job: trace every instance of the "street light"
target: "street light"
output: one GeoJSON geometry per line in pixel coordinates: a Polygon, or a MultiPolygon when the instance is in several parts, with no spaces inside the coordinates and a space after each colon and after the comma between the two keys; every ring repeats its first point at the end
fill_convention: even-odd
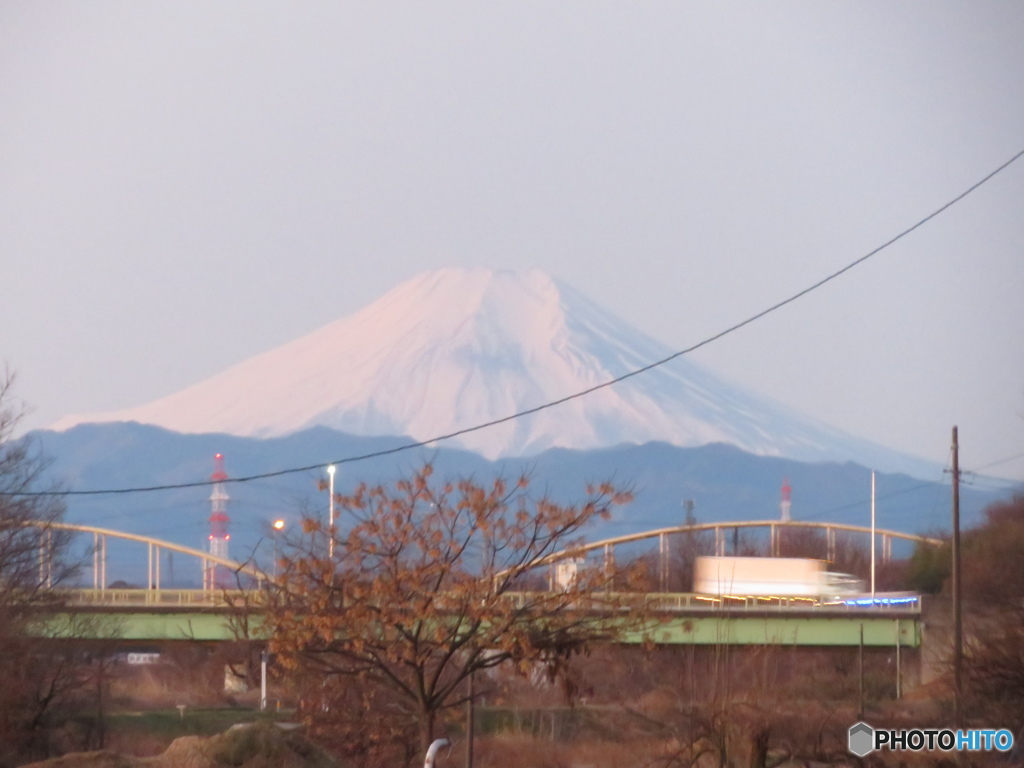
{"type": "Polygon", "coordinates": [[[334,542],[334,477],[336,469],[334,465],[328,465],[327,470],[329,477],[329,557],[333,558],[334,542]]]}
{"type": "MultiPolygon", "coordinates": [[[[269,659],[269,651],[265,646],[261,653],[261,683],[260,706],[260,711],[265,711],[267,707],[267,667],[269,659]]],[[[277,527],[277,522],[281,523],[283,528],[283,521],[276,521],[275,528],[277,527]]]]}
{"type": "Polygon", "coordinates": [[[274,563],[273,572],[274,580],[276,581],[278,577],[278,536],[285,526],[285,521],[282,519],[276,519],[273,524],[274,533],[273,537],[274,545],[274,563]]]}

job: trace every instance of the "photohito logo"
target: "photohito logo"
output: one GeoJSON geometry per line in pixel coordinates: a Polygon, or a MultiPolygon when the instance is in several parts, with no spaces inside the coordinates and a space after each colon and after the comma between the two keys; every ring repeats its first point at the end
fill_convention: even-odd
{"type": "Polygon", "coordinates": [[[877,729],[863,722],[858,722],[848,730],[848,750],[857,757],[863,757],[874,751],[886,748],[895,751],[920,751],[924,750],[959,751],[1009,751],[1013,746],[1014,740],[1012,732],[1007,729],[982,729],[962,730],[940,729],[877,729]]]}

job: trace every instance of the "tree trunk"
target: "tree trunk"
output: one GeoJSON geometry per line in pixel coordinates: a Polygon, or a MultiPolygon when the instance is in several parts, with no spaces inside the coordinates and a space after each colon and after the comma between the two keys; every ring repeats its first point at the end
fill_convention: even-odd
{"type": "Polygon", "coordinates": [[[766,725],[756,729],[751,737],[751,751],[749,765],[750,768],[765,768],[767,762],[768,750],[770,739],[770,728],[766,725]]]}
{"type": "Polygon", "coordinates": [[[421,712],[420,721],[420,729],[421,751],[424,756],[427,750],[434,739],[434,726],[435,712],[424,707],[421,712]]]}

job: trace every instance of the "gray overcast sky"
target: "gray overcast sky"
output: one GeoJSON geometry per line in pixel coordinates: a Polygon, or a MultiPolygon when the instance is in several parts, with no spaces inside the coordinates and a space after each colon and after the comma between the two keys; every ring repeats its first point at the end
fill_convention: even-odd
{"type": "MultiPolygon", "coordinates": [[[[19,394],[35,409],[26,425],[39,428],[68,413],[129,407],[158,398],[356,310],[415,273],[448,265],[544,268],[675,349],[687,346],[803,287],[884,242],[1024,147],[1024,4],[1013,2],[660,3],[542,2],[479,3],[107,2],[74,3],[0,0],[0,356],[20,377],[19,394]]],[[[952,424],[960,425],[964,467],[978,467],[1024,451],[1024,160],[927,227],[806,299],[692,356],[695,362],[833,425],[897,449],[945,462],[952,424]]],[[[1024,457],[990,471],[1024,479],[1024,457]]]]}

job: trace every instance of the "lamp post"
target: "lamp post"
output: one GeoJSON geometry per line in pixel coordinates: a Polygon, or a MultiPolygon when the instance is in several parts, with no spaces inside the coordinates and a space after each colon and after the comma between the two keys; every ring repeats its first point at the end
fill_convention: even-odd
{"type": "Polygon", "coordinates": [[[284,519],[278,519],[273,522],[274,535],[273,533],[274,548],[274,552],[273,556],[274,560],[273,569],[273,578],[276,583],[278,576],[278,538],[285,525],[284,519]]]}
{"type": "Polygon", "coordinates": [[[260,706],[260,711],[265,711],[267,707],[267,668],[269,657],[269,651],[265,646],[261,653],[261,683],[260,706]]]}
{"type": "Polygon", "coordinates": [[[329,557],[333,559],[334,541],[334,477],[336,469],[334,465],[328,465],[327,470],[329,477],[329,557]]]}

